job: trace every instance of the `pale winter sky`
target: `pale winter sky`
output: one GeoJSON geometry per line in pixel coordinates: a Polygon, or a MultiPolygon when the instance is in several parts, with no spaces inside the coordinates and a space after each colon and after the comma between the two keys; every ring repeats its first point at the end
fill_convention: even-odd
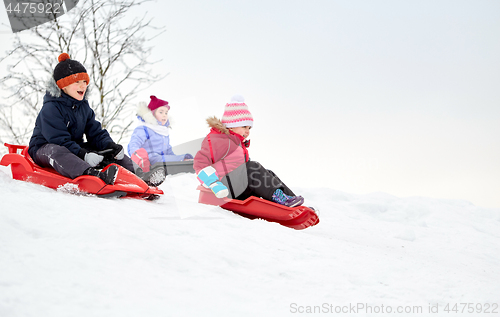
{"type": "MultiPolygon", "coordinates": [[[[251,135],[251,157],[282,176],[287,183],[308,187],[328,187],[351,193],[384,192],[398,196],[422,196],[467,200],[477,205],[500,208],[500,1],[419,1],[252,0],[227,1],[185,0],[181,1],[162,1],[142,6],[138,11],[147,10],[157,24],[166,26],[166,32],[152,42],[155,51],[154,58],[163,60],[156,67],[156,72],[170,75],[140,95],[145,102],[151,93],[172,103],[172,114],[177,120],[172,137],[175,144],[208,133],[202,119],[210,115],[222,116],[224,105],[235,92],[243,95],[255,120],[251,135]]],[[[3,25],[0,35],[3,47],[11,38],[3,25]]],[[[4,9],[0,15],[0,22],[9,23],[4,9]]]]}

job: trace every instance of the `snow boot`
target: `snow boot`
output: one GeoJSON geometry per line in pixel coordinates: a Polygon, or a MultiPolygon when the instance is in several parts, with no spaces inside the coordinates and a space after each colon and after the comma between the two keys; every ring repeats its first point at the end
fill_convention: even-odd
{"type": "Polygon", "coordinates": [[[149,186],[156,187],[163,183],[166,177],[166,174],[163,165],[152,170],[145,181],[149,186]]]}
{"type": "Polygon", "coordinates": [[[84,171],[83,175],[88,175],[98,177],[102,180],[108,185],[113,185],[115,181],[117,176],[118,168],[116,165],[111,165],[106,171],[102,172],[91,167],[90,167],[84,171]]]}
{"type": "Polygon", "coordinates": [[[285,206],[290,207],[294,207],[302,205],[304,202],[304,198],[301,196],[291,196],[287,195],[280,189],[276,189],[272,196],[272,201],[285,206]]]}

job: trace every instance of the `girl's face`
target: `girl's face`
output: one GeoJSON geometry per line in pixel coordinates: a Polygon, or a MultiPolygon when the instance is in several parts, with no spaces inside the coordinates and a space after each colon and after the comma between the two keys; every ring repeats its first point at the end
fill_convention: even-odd
{"type": "Polygon", "coordinates": [[[169,109],[165,106],[161,106],[154,111],[154,115],[157,120],[162,124],[160,125],[165,125],[168,119],[168,111],[169,109]]]}
{"type": "Polygon", "coordinates": [[[70,96],[79,101],[83,100],[87,87],[88,83],[86,82],[88,81],[80,80],[67,86],[62,89],[66,94],[70,96]]]}
{"type": "Polygon", "coordinates": [[[242,127],[228,128],[235,133],[236,133],[240,135],[245,139],[249,136],[251,127],[249,126],[244,126],[242,127]]]}

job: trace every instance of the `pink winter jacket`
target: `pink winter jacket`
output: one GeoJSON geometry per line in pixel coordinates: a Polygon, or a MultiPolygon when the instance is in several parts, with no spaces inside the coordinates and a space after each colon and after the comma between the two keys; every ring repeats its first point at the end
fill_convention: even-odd
{"type": "Polygon", "coordinates": [[[218,118],[212,117],[207,119],[207,122],[211,128],[210,132],[205,138],[202,143],[201,150],[197,152],[194,158],[194,162],[193,166],[196,173],[198,174],[200,170],[210,165],[214,167],[220,179],[227,174],[234,170],[241,165],[249,161],[249,157],[247,149],[249,142],[245,142],[242,136],[233,132],[225,127],[218,118]]]}

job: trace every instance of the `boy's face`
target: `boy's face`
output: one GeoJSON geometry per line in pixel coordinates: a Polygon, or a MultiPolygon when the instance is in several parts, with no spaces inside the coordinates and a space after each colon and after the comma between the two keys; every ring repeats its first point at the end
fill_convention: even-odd
{"type": "Polygon", "coordinates": [[[169,109],[165,106],[161,106],[154,111],[154,115],[157,120],[162,124],[160,125],[165,125],[168,119],[168,111],[169,109]]]}
{"type": "Polygon", "coordinates": [[[249,126],[244,126],[242,127],[228,128],[235,133],[236,133],[240,135],[245,139],[249,136],[251,127],[249,126]]]}
{"type": "Polygon", "coordinates": [[[67,94],[75,99],[79,100],[79,101],[83,100],[87,87],[88,83],[84,80],[80,80],[63,88],[62,90],[67,94]]]}

